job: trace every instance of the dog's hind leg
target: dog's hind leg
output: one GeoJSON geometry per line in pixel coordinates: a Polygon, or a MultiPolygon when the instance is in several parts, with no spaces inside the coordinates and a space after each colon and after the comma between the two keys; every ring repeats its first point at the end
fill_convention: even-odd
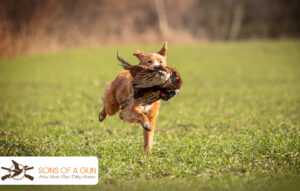
{"type": "Polygon", "coordinates": [[[114,89],[113,85],[111,81],[106,87],[104,91],[103,100],[103,108],[101,112],[99,114],[99,120],[100,122],[104,120],[105,119],[107,115],[113,115],[117,112],[118,112],[120,106],[116,100],[115,97],[115,87],[114,89]]]}
{"type": "Polygon", "coordinates": [[[99,114],[99,121],[101,122],[106,118],[107,114],[105,111],[105,110],[104,106],[102,110],[99,114]]]}

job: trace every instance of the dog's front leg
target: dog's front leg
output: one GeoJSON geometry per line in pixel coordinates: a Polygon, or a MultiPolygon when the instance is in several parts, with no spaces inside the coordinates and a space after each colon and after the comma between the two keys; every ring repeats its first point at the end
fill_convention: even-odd
{"type": "Polygon", "coordinates": [[[150,131],[151,129],[151,124],[148,117],[144,114],[142,109],[141,108],[138,104],[134,105],[133,103],[133,106],[127,107],[120,112],[120,115],[119,115],[122,120],[132,123],[140,123],[142,126],[146,131],[150,131]]]}
{"type": "Polygon", "coordinates": [[[151,126],[153,128],[149,131],[148,131],[144,129],[144,150],[149,152],[150,154],[151,152],[151,151],[153,144],[154,128],[155,127],[151,126]]]}
{"type": "Polygon", "coordinates": [[[151,150],[153,146],[154,142],[153,137],[154,139],[154,132],[156,124],[156,119],[158,115],[160,106],[160,101],[156,101],[158,102],[153,103],[153,105],[148,114],[149,115],[147,115],[150,121],[151,125],[151,131],[148,131],[144,130],[144,150],[145,150],[151,153],[151,150]]]}
{"type": "Polygon", "coordinates": [[[145,150],[151,153],[151,150],[154,143],[154,140],[153,140],[155,128],[156,122],[156,116],[154,117],[149,116],[151,126],[151,130],[148,131],[144,129],[144,150],[145,150]]]}
{"type": "Polygon", "coordinates": [[[132,114],[134,118],[138,120],[146,132],[147,131],[151,131],[152,127],[151,128],[151,124],[147,116],[147,115],[144,114],[142,109],[138,106],[139,107],[134,107],[133,110],[132,114]]]}

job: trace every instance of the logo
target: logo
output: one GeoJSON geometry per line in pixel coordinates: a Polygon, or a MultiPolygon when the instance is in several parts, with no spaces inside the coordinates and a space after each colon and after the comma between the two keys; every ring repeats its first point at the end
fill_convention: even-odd
{"type": "Polygon", "coordinates": [[[25,166],[16,162],[17,161],[12,160],[13,165],[9,168],[5,167],[0,167],[4,170],[7,170],[8,172],[9,173],[1,177],[2,181],[7,180],[5,179],[11,178],[15,180],[20,180],[24,178],[26,178],[32,181],[33,181],[34,177],[28,174],[27,175],[27,171],[31,170],[35,167],[30,167],[26,165],[25,166]]]}
{"type": "Polygon", "coordinates": [[[0,156],[0,186],[3,185],[94,185],[98,183],[98,157],[41,157],[30,156],[26,157],[6,156],[4,157],[0,156]]]}

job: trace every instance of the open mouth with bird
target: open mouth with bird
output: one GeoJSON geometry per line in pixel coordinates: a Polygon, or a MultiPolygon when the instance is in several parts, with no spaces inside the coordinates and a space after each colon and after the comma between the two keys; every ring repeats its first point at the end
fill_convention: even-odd
{"type": "Polygon", "coordinates": [[[117,51],[117,59],[122,63],[120,64],[125,70],[129,70],[133,78],[132,84],[134,88],[133,96],[128,97],[127,99],[122,102],[122,108],[124,108],[131,102],[133,98],[138,100],[140,105],[146,105],[151,104],[156,101],[160,99],[167,101],[177,94],[180,90],[182,85],[182,81],[180,76],[176,69],[170,67],[158,65],[159,66],[132,65],[119,56],[117,51]]]}

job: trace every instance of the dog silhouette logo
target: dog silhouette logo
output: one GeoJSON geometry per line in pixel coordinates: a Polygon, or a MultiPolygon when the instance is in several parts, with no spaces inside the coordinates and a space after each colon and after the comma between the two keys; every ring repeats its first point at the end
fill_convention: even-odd
{"type": "Polygon", "coordinates": [[[24,178],[24,177],[29,179],[29,180],[33,181],[34,177],[30,175],[27,174],[28,169],[29,170],[31,170],[35,167],[30,167],[26,165],[25,166],[16,162],[17,161],[12,160],[13,165],[9,168],[4,167],[0,167],[4,170],[7,170],[8,172],[8,174],[1,177],[2,181],[7,180],[5,179],[11,178],[15,180],[20,180],[24,178]]]}

